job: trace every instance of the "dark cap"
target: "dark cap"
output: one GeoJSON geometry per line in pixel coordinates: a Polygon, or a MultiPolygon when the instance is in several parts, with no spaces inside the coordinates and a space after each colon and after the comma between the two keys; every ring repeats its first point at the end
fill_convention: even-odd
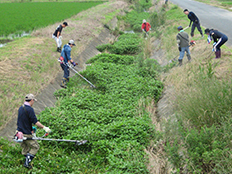
{"type": "Polygon", "coordinates": [[[183,12],[189,11],[187,10],[189,9],[184,9],[184,11],[183,12]]]}
{"type": "Polygon", "coordinates": [[[205,29],[205,34],[210,33],[210,31],[207,27],[207,29],[205,29]]]}
{"type": "Polygon", "coordinates": [[[68,26],[68,23],[67,22],[63,22],[64,25],[67,26],[68,26]]]}
{"type": "Polygon", "coordinates": [[[180,26],[176,29],[181,30],[184,28],[181,26],[180,26]]]}

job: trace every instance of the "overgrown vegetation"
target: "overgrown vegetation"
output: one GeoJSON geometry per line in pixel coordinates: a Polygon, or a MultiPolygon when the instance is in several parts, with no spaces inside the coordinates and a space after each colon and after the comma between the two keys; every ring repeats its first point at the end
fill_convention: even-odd
{"type": "MultiPolygon", "coordinates": [[[[156,135],[148,113],[144,109],[138,106],[139,99],[144,98],[148,102],[153,99],[157,102],[162,92],[163,84],[144,70],[146,69],[146,64],[140,65],[136,62],[136,58],[132,56],[123,56],[111,54],[101,54],[87,61],[92,65],[81,73],[97,86],[97,90],[93,90],[86,88],[80,88],[80,84],[76,82],[79,77],[72,78],[67,89],[63,89],[56,92],[56,96],[60,99],[55,108],[48,109],[41,113],[40,118],[42,122],[50,126],[53,131],[52,137],[56,138],[75,139],[88,139],[88,144],[75,148],[71,144],[63,143],[51,143],[41,142],[41,150],[37,157],[40,161],[36,160],[33,171],[46,171],[51,167],[56,173],[65,172],[71,172],[75,171],[80,173],[85,171],[87,173],[95,172],[126,173],[147,173],[145,152],[143,150],[148,145],[150,140],[156,135]],[[45,166],[47,158],[52,158],[49,163],[45,166]],[[82,167],[75,168],[81,163],[82,167]],[[50,153],[52,147],[54,154],[50,153]]],[[[11,162],[13,155],[6,158],[7,154],[15,153],[19,154],[19,151],[10,147],[1,139],[1,148],[7,147],[11,152],[4,151],[0,157],[5,159],[3,164],[7,164],[7,168],[2,164],[0,168],[1,172],[4,172],[19,166],[20,162],[11,162]]],[[[25,169],[18,169],[19,172],[25,169]]]]}
{"type": "MultiPolygon", "coordinates": [[[[152,125],[150,115],[139,103],[141,99],[148,103],[152,101],[158,101],[162,92],[163,85],[158,79],[158,72],[159,66],[155,60],[144,59],[142,54],[137,54],[142,52],[141,38],[136,34],[122,34],[112,46],[111,53],[103,53],[92,58],[87,63],[91,64],[82,74],[93,83],[96,85],[97,89],[93,90],[83,84],[85,83],[77,76],[71,79],[68,88],[57,91],[55,95],[59,99],[55,108],[47,109],[40,114],[39,118],[42,123],[47,123],[53,132],[50,136],[54,138],[75,139],[85,139],[89,141],[83,146],[75,147],[71,144],[66,143],[46,142],[39,142],[42,148],[36,157],[33,168],[33,172],[50,173],[48,172],[63,173],[100,173],[149,173],[146,166],[147,160],[144,150],[152,139],[159,139],[159,134],[155,132],[154,125],[152,125]]],[[[3,138],[0,142],[1,149],[0,158],[3,162],[0,166],[0,171],[4,173],[9,171],[13,173],[18,172],[23,173],[26,169],[19,167],[23,158],[20,154],[18,144],[15,148],[10,146],[3,138]],[[20,161],[11,161],[17,157],[20,161]]],[[[37,134],[42,135],[42,131],[37,134]]]]}
{"type": "MultiPolygon", "coordinates": [[[[166,145],[164,149],[169,160],[173,164],[174,173],[232,173],[231,163],[232,161],[231,152],[231,119],[232,111],[231,109],[232,103],[231,99],[232,95],[231,87],[232,87],[230,78],[231,72],[228,74],[221,75],[222,72],[228,72],[231,62],[231,55],[226,53],[226,48],[223,46],[224,55],[221,60],[214,60],[210,53],[210,48],[203,46],[207,44],[205,40],[203,41],[196,37],[193,39],[196,39],[198,44],[191,49],[193,61],[191,64],[186,64],[180,68],[174,68],[166,78],[166,85],[172,85],[175,91],[174,96],[170,96],[173,101],[175,117],[169,118],[169,121],[164,124],[165,128],[163,136],[163,141],[166,145]]],[[[175,40],[170,38],[175,38],[177,31],[176,27],[187,23],[184,17],[182,10],[175,6],[170,4],[170,9],[167,13],[167,19],[170,25],[166,25],[163,35],[167,35],[170,37],[168,38],[161,37],[164,44],[163,47],[169,50],[167,57],[174,58],[173,54],[177,53],[175,46],[175,40]]]]}

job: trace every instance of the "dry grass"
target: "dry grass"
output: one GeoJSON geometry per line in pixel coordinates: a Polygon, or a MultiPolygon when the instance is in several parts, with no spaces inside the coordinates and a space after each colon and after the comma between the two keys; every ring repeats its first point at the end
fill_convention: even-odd
{"type": "MultiPolygon", "coordinates": [[[[0,69],[1,79],[0,83],[1,87],[0,92],[0,129],[11,119],[17,117],[17,109],[23,101],[25,94],[29,93],[38,94],[45,86],[51,82],[60,70],[59,64],[56,62],[60,54],[56,52],[56,46],[55,42],[52,38],[52,34],[56,28],[60,23],[55,24],[35,31],[31,34],[31,37],[24,37],[11,42],[5,47],[0,48],[1,52],[0,59],[0,69]]],[[[80,52],[82,52],[93,37],[97,37],[103,28],[105,16],[110,13],[118,9],[122,9],[127,6],[127,3],[120,1],[112,1],[97,6],[84,11],[69,19],[64,20],[69,23],[69,27],[65,28],[62,33],[63,39],[63,44],[65,44],[71,39],[75,40],[77,46],[72,48],[72,58],[76,58],[80,52]]]]}

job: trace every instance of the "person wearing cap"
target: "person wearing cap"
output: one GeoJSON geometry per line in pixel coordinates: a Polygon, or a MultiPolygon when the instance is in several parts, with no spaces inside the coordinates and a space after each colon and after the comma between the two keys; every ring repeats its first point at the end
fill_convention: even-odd
{"type": "Polygon", "coordinates": [[[214,41],[213,48],[213,52],[214,50],[216,57],[214,58],[218,59],[216,58],[221,58],[221,51],[220,47],[228,40],[228,37],[224,34],[218,31],[213,29],[207,29],[209,28],[205,29],[205,34],[209,35],[208,36],[208,42],[209,44],[211,40],[211,36],[212,37],[214,41]]]}
{"type": "Polygon", "coordinates": [[[188,17],[190,21],[189,27],[191,27],[191,34],[190,34],[192,38],[194,35],[194,31],[196,26],[197,28],[203,38],[204,36],[202,30],[200,26],[200,22],[197,16],[192,12],[190,11],[189,13],[188,9],[185,9],[184,12],[188,17]],[[192,28],[191,26],[192,23],[192,28]]]}
{"type": "Polygon", "coordinates": [[[62,37],[61,36],[62,29],[66,27],[67,25],[68,27],[68,23],[67,22],[63,22],[63,24],[59,25],[56,29],[52,36],[52,38],[54,38],[56,42],[57,46],[57,52],[61,52],[62,41],[61,40],[62,37]]]}
{"type": "Polygon", "coordinates": [[[148,33],[151,29],[151,26],[144,18],[143,21],[141,28],[144,33],[145,33],[144,37],[146,37],[148,33]]]}
{"type": "MultiPolygon", "coordinates": [[[[33,124],[43,129],[48,133],[49,133],[52,131],[49,129],[50,128],[43,125],[38,121],[33,108],[32,107],[35,101],[37,101],[33,94],[27,94],[25,98],[25,101],[23,105],[19,108],[18,113],[17,126],[17,130],[18,132],[22,132],[24,137],[31,138],[33,137],[32,132],[33,134],[32,124],[33,124]]],[[[27,168],[31,168],[33,167],[29,164],[32,160],[38,151],[39,149],[39,145],[37,141],[35,140],[23,140],[22,144],[21,142],[22,151],[22,155],[26,156],[25,157],[25,162],[23,166],[27,168]]]]}
{"type": "Polygon", "coordinates": [[[64,72],[63,78],[61,83],[61,87],[66,88],[67,82],[69,82],[69,76],[70,72],[69,71],[69,66],[68,68],[67,63],[71,63],[74,67],[75,66],[78,64],[74,62],[71,58],[71,50],[74,45],[75,47],[75,44],[73,40],[71,40],[67,43],[69,44],[64,45],[63,49],[62,50],[60,59],[61,61],[60,60],[60,65],[62,69],[64,72]]]}
{"type": "Polygon", "coordinates": [[[180,67],[182,65],[182,61],[185,53],[186,52],[188,60],[189,61],[191,61],[191,59],[189,47],[189,37],[188,33],[184,32],[183,28],[184,27],[180,26],[177,28],[179,32],[176,37],[178,47],[180,54],[179,59],[178,59],[180,67]]]}

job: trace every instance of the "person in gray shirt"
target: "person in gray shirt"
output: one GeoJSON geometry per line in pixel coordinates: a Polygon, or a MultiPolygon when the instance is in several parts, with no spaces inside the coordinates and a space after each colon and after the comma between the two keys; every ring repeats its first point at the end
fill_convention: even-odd
{"type": "Polygon", "coordinates": [[[180,26],[177,28],[179,32],[176,37],[177,42],[179,51],[180,53],[179,59],[178,59],[180,67],[182,65],[182,61],[185,54],[185,51],[189,62],[191,59],[189,47],[189,37],[188,33],[184,32],[183,28],[184,27],[180,26]]]}

